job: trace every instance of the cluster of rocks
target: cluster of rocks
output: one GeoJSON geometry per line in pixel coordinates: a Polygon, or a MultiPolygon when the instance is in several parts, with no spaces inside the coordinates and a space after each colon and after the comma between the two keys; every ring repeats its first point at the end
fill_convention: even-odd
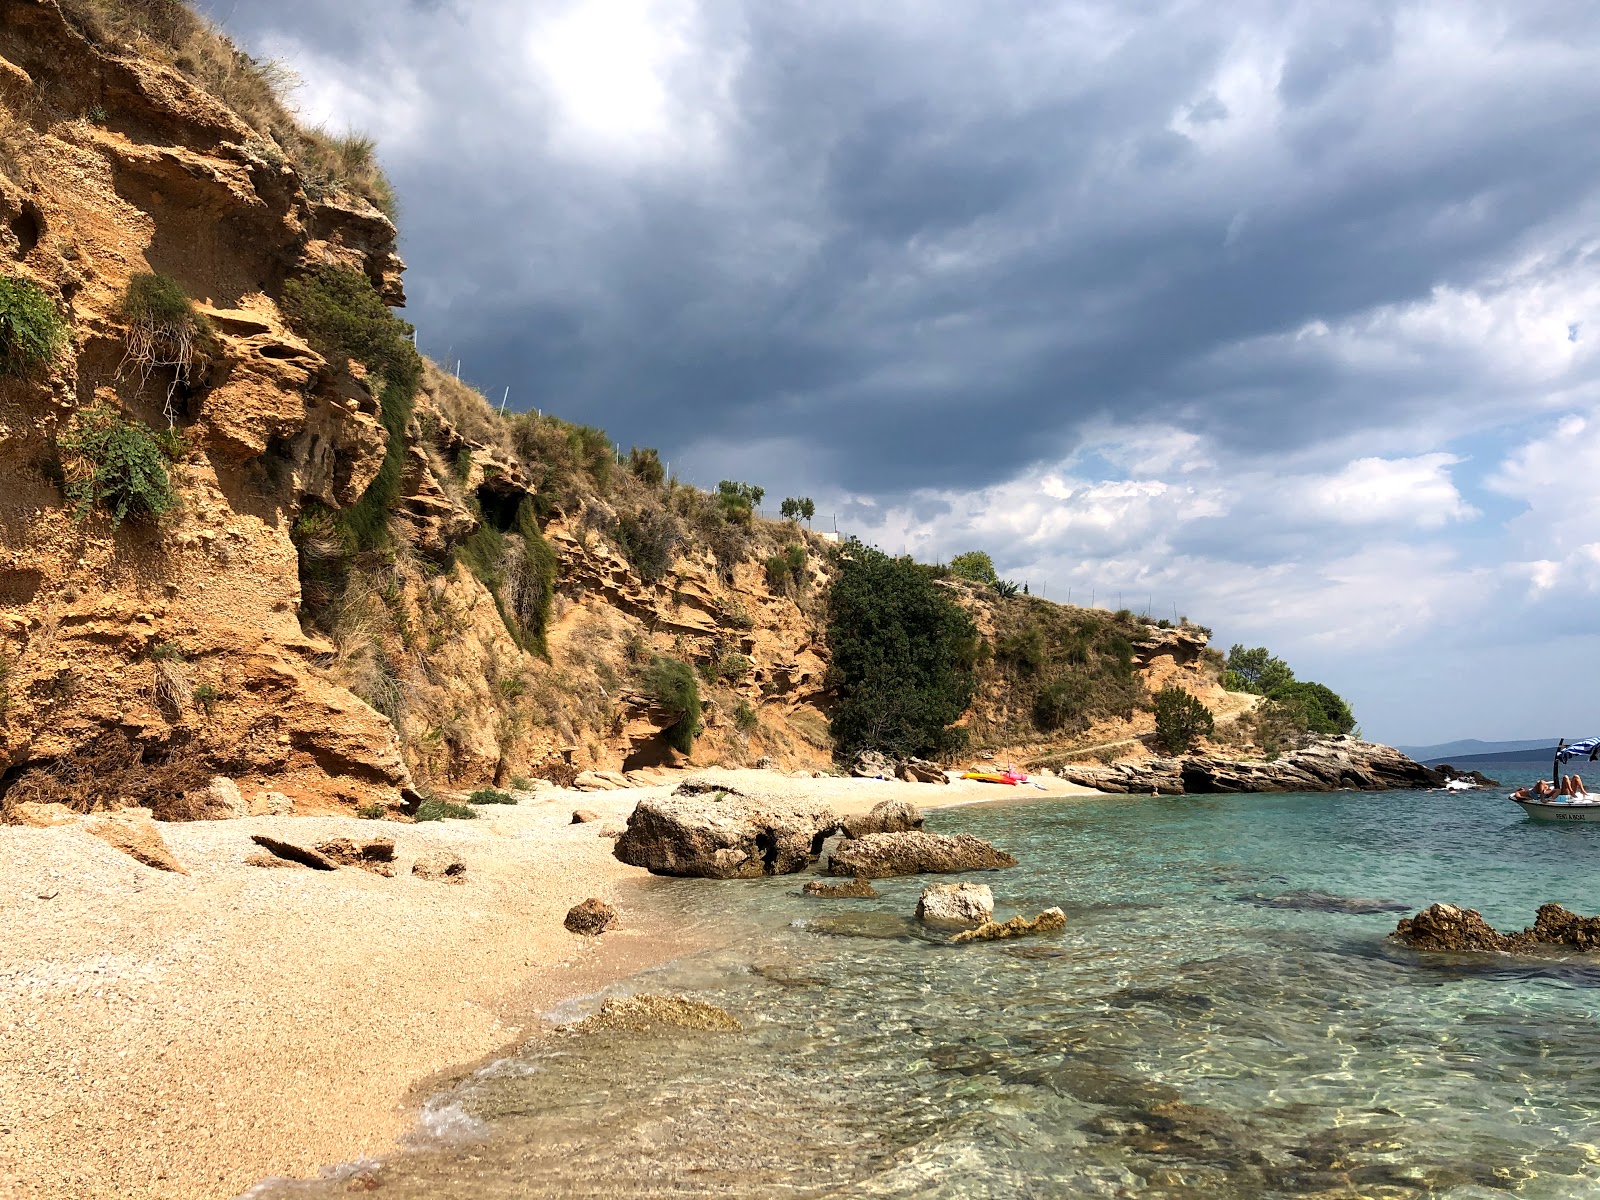
{"type": "Polygon", "coordinates": [[[1445,773],[1415,761],[1388,746],[1343,735],[1326,738],[1269,762],[1237,760],[1202,754],[1104,766],[1067,765],[1056,769],[1065,780],[1105,792],[1135,794],[1195,794],[1409,789],[1439,787],[1447,781],[1445,773]]]}
{"type": "MultiPolygon", "coordinates": [[[[264,851],[249,856],[245,862],[258,867],[305,868],[320,871],[334,871],[344,867],[355,867],[386,878],[394,876],[396,860],[394,839],[382,836],[360,839],[339,837],[328,839],[306,846],[265,834],[252,834],[252,841],[264,851]]],[[[412,875],[427,881],[460,884],[466,882],[466,864],[456,855],[446,850],[418,857],[412,864],[412,875]]]]}
{"type": "Polygon", "coordinates": [[[864,750],[857,753],[851,761],[848,770],[851,776],[862,778],[896,779],[907,782],[935,784],[948,784],[950,780],[947,772],[936,764],[919,758],[893,759],[877,750],[864,750]]]}
{"type": "Polygon", "coordinates": [[[1015,858],[970,835],[946,836],[922,832],[922,812],[904,800],[883,801],[865,815],[842,817],[826,804],[816,800],[743,791],[718,783],[691,777],[666,797],[649,797],[639,802],[614,850],[619,860],[663,875],[731,879],[798,873],[819,859],[828,840],[843,835],[830,858],[830,873],[866,878],[925,873],[992,869],[1015,865],[1015,858]]]}
{"type": "Polygon", "coordinates": [[[1585,952],[1600,950],[1600,916],[1582,917],[1555,903],[1547,903],[1537,910],[1535,925],[1516,933],[1504,934],[1494,929],[1478,911],[1437,902],[1413,917],[1401,918],[1392,937],[1414,949],[1434,951],[1523,953],[1544,948],[1564,947],[1585,952]]]}

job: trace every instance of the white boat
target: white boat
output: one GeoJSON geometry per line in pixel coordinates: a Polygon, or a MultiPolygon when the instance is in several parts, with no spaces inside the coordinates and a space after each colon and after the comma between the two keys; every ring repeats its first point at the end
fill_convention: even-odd
{"type": "Polygon", "coordinates": [[[1555,751],[1551,785],[1558,793],[1542,797],[1525,788],[1507,796],[1534,820],[1568,822],[1600,822],[1600,797],[1592,798],[1586,795],[1566,796],[1558,794],[1561,783],[1560,767],[1574,758],[1583,757],[1593,762],[1600,758],[1600,737],[1569,744],[1562,738],[1555,751]]]}
{"type": "Polygon", "coordinates": [[[1513,795],[1506,797],[1521,807],[1533,819],[1544,821],[1583,822],[1600,822],[1600,799],[1573,800],[1560,796],[1547,800],[1520,799],[1513,795]]]}

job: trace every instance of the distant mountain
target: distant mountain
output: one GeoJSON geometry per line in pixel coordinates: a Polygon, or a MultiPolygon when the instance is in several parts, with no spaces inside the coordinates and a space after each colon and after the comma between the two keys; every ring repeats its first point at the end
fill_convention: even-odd
{"type": "Polygon", "coordinates": [[[1487,764],[1508,763],[1551,765],[1554,755],[1553,746],[1538,749],[1507,751],[1476,755],[1449,755],[1418,759],[1426,765],[1438,765],[1442,763],[1465,769],[1479,768],[1487,764]]]}
{"type": "Polygon", "coordinates": [[[1396,746],[1399,751],[1420,762],[1443,759],[1449,759],[1453,756],[1482,756],[1543,749],[1553,749],[1555,743],[1548,738],[1530,740],[1488,741],[1477,739],[1464,739],[1440,744],[1417,746],[1396,746]]]}

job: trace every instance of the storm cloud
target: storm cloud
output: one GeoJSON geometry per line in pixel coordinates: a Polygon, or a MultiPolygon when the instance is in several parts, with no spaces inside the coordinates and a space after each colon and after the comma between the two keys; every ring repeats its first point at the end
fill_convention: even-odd
{"type": "Polygon", "coordinates": [[[751,478],[775,494],[811,494],[843,530],[935,559],[976,546],[1050,596],[1182,611],[1216,625],[1220,641],[1266,642],[1352,698],[1368,732],[1398,740],[1586,733],[1583,679],[1600,661],[1584,626],[1600,584],[1600,550],[1583,517],[1594,510],[1600,401],[1593,339],[1600,200],[1598,25],[1571,3],[1126,3],[847,4],[655,0],[217,3],[211,13],[251,52],[284,59],[304,80],[297,102],[310,120],[374,132],[400,195],[411,312],[425,348],[495,396],[603,426],[624,444],[657,445],[684,478],[751,478]],[[1560,638],[1568,680],[1512,709],[1491,699],[1518,661],[1560,638]]]}

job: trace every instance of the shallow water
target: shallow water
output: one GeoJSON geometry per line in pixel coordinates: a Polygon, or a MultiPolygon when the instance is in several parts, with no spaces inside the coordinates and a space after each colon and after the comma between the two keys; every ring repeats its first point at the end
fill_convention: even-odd
{"type": "MultiPolygon", "coordinates": [[[[1594,1197],[1600,1194],[1600,962],[1421,957],[1384,941],[1397,915],[1443,899],[1475,907],[1499,927],[1521,928],[1548,899],[1594,912],[1600,826],[1540,826],[1494,792],[1094,799],[948,810],[930,816],[930,829],[973,832],[1015,852],[1022,866],[977,877],[995,889],[999,918],[1060,903],[1070,920],[1064,935],[951,948],[907,919],[926,880],[881,880],[875,902],[802,898],[799,879],[664,884],[657,895],[697,917],[722,912],[738,931],[731,945],[631,980],[622,991],[681,991],[727,1008],[745,1024],[740,1032],[542,1038],[433,1102],[417,1147],[378,1169],[383,1197],[685,1196],[914,1198],[1107,1196],[1266,1200],[1278,1197],[1594,1197]]],[[[345,1181],[265,1186],[270,1197],[345,1195],[345,1181]]]]}

